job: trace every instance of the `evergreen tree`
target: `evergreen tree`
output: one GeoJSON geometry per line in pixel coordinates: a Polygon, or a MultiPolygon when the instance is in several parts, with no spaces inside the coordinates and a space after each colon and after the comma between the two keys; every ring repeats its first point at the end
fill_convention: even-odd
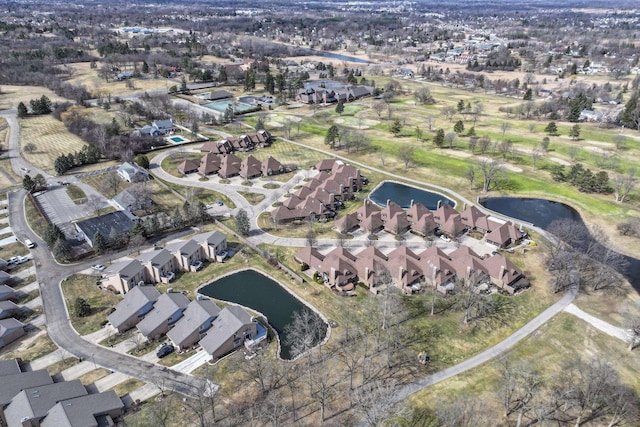
{"type": "Polygon", "coordinates": [[[146,74],[149,73],[149,67],[146,61],[143,61],[142,63],[142,67],[141,69],[142,73],[146,74]]]}
{"type": "Polygon", "coordinates": [[[455,133],[460,134],[464,131],[464,124],[462,120],[458,120],[454,125],[453,129],[455,133]]]}
{"type": "Polygon", "coordinates": [[[177,206],[174,211],[173,215],[171,219],[171,224],[174,229],[179,229],[183,227],[184,225],[184,220],[179,208],[177,206]]]}
{"type": "Polygon", "coordinates": [[[580,126],[577,124],[576,124],[570,129],[569,134],[569,135],[572,139],[577,140],[579,139],[580,133],[580,126]]]}
{"type": "Polygon", "coordinates": [[[269,94],[273,95],[275,92],[275,81],[272,74],[268,70],[265,75],[264,84],[264,88],[269,94]]]}
{"type": "Polygon", "coordinates": [[[546,133],[554,135],[557,134],[558,130],[558,128],[555,122],[552,121],[546,126],[544,130],[546,133]]]}
{"type": "Polygon", "coordinates": [[[327,134],[325,137],[325,143],[331,147],[331,148],[335,148],[335,145],[339,137],[339,130],[337,126],[333,125],[328,129],[327,134]]]}
{"type": "Polygon", "coordinates": [[[146,230],[142,223],[137,221],[129,232],[129,236],[132,237],[137,236],[141,236],[146,237],[146,230]]]}
{"type": "Polygon", "coordinates": [[[52,249],[54,257],[60,260],[65,261],[69,260],[71,257],[71,250],[65,239],[57,239],[52,249]]]}
{"type": "Polygon", "coordinates": [[[335,111],[337,113],[341,115],[344,111],[344,103],[341,99],[336,106],[335,111]]]}
{"type": "Polygon", "coordinates": [[[43,175],[39,173],[33,178],[34,190],[35,191],[39,191],[46,188],[46,180],[43,176],[43,175]]]}
{"type": "Polygon", "coordinates": [[[445,139],[445,134],[443,129],[439,129],[437,132],[435,137],[434,138],[434,143],[437,147],[441,147],[444,145],[445,139]]]}
{"type": "Polygon", "coordinates": [[[250,224],[248,216],[244,209],[240,209],[238,213],[236,214],[235,219],[235,223],[237,232],[242,235],[247,236],[250,230],[250,224]]]}
{"type": "Polygon", "coordinates": [[[221,65],[218,71],[218,82],[227,82],[228,78],[227,74],[226,67],[222,66],[221,65]]]}
{"type": "Polygon", "coordinates": [[[31,175],[26,174],[23,178],[23,182],[22,185],[24,189],[30,193],[34,192],[35,190],[35,184],[30,176],[31,175]]]}
{"type": "Polygon", "coordinates": [[[529,87],[526,91],[524,97],[523,95],[523,100],[527,101],[531,101],[532,99],[532,89],[530,88],[529,87]]]}
{"type": "Polygon", "coordinates": [[[402,129],[402,124],[400,120],[401,119],[395,118],[390,127],[390,132],[396,137],[398,137],[402,129]]]}
{"type": "Polygon", "coordinates": [[[23,102],[20,102],[17,107],[17,117],[19,118],[23,118],[27,116],[28,115],[28,111],[27,108],[23,102]]]}
{"type": "Polygon", "coordinates": [[[465,104],[463,100],[460,100],[457,104],[457,110],[460,114],[461,113],[463,112],[465,108],[465,104]]]}
{"type": "Polygon", "coordinates": [[[640,96],[640,92],[636,91],[629,99],[626,104],[621,118],[621,123],[625,126],[634,129],[640,129],[640,116],[639,112],[640,108],[639,98],[640,96]]]}
{"type": "Polygon", "coordinates": [[[77,317],[86,317],[91,315],[91,308],[88,302],[84,299],[80,297],[77,297],[74,302],[73,307],[73,314],[77,317]]]}
{"type": "Polygon", "coordinates": [[[101,254],[105,252],[106,251],[108,247],[108,243],[106,238],[100,232],[96,232],[93,239],[93,248],[97,254],[101,254]]]}
{"type": "Polygon", "coordinates": [[[135,163],[139,166],[145,169],[149,169],[150,165],[150,164],[149,160],[147,156],[143,154],[138,154],[135,158],[135,163]]]}

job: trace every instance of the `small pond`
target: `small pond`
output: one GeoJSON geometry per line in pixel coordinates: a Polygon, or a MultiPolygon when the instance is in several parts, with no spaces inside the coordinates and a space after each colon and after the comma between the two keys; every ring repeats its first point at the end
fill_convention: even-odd
{"type": "Polygon", "coordinates": [[[385,181],[375,189],[369,196],[370,200],[380,206],[385,206],[388,200],[394,202],[404,208],[409,208],[413,199],[413,203],[421,203],[429,209],[433,210],[437,209],[438,201],[455,207],[455,202],[449,199],[441,194],[429,191],[399,183],[391,181],[385,181]]]}
{"type": "Polygon", "coordinates": [[[236,303],[260,312],[266,316],[269,323],[278,334],[280,341],[280,357],[287,360],[292,358],[291,349],[287,344],[286,328],[291,322],[294,312],[306,309],[308,307],[282,287],[279,283],[264,275],[254,270],[244,270],[221,278],[205,286],[198,291],[202,294],[220,300],[236,303]]]}
{"type": "MultiPolygon", "coordinates": [[[[566,219],[574,220],[584,224],[578,212],[571,207],[565,204],[545,199],[508,197],[496,197],[494,198],[489,198],[481,202],[481,205],[489,209],[507,216],[531,223],[543,229],[547,230],[550,224],[555,220],[566,219]]],[[[640,292],[640,260],[622,254],[627,268],[619,272],[625,276],[636,290],[640,292]]]]}

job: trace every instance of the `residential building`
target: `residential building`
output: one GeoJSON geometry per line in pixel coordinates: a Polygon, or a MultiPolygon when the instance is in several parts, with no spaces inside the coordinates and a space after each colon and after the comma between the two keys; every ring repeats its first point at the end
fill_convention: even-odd
{"type": "Polygon", "coordinates": [[[499,248],[503,248],[520,241],[523,237],[523,233],[519,229],[514,226],[512,222],[508,221],[505,223],[500,225],[485,235],[485,241],[498,247],[499,248]]]}
{"type": "Polygon", "coordinates": [[[9,286],[5,284],[0,284],[0,301],[4,301],[17,298],[16,297],[16,293],[14,289],[9,286]]]}
{"type": "Polygon", "coordinates": [[[203,157],[200,162],[198,169],[198,173],[203,176],[206,176],[217,173],[220,168],[220,160],[219,156],[211,152],[207,152],[203,157]]]}
{"type": "Polygon", "coordinates": [[[9,375],[20,374],[22,371],[19,363],[17,359],[11,359],[9,360],[4,360],[0,361],[0,377],[5,377],[3,376],[9,375]]]}
{"type": "Polygon", "coordinates": [[[441,233],[454,237],[463,231],[464,227],[461,221],[460,215],[451,205],[444,203],[439,206],[437,210],[433,212],[433,218],[441,233]]]}
{"type": "Polygon", "coordinates": [[[188,160],[184,160],[178,167],[178,170],[181,174],[185,175],[189,174],[194,173],[199,170],[200,164],[200,163],[190,159],[186,159],[188,160]]]}
{"type": "Polygon", "coordinates": [[[53,381],[47,370],[43,369],[34,371],[13,373],[1,377],[0,386],[0,408],[4,409],[9,404],[13,398],[15,396],[23,390],[48,384],[52,384],[53,381]]]}
{"type": "Polygon", "coordinates": [[[192,239],[184,241],[182,240],[167,244],[165,248],[167,251],[173,254],[176,260],[176,267],[186,272],[195,271],[194,267],[197,263],[202,261],[203,249],[200,244],[192,239]]]}
{"type": "Polygon", "coordinates": [[[4,411],[4,419],[8,427],[39,427],[42,420],[47,414],[51,408],[59,402],[78,397],[88,395],[87,390],[80,380],[74,380],[50,384],[40,385],[36,387],[28,388],[21,391],[12,398],[11,401],[4,411]]]}
{"type": "Polygon", "coordinates": [[[511,294],[515,293],[517,290],[527,288],[530,284],[528,280],[520,270],[512,263],[502,255],[498,254],[488,257],[484,262],[488,276],[493,284],[511,294]]]}
{"type": "Polygon", "coordinates": [[[165,249],[161,249],[159,250],[153,250],[140,254],[136,259],[146,268],[146,277],[150,283],[169,283],[174,279],[178,264],[175,255],[165,249]]]}
{"type": "Polygon", "coordinates": [[[20,307],[13,302],[8,300],[0,301],[0,319],[3,319],[11,317],[20,312],[20,307]]]}
{"type": "Polygon", "coordinates": [[[261,163],[261,171],[263,176],[268,176],[280,174],[285,172],[284,166],[277,160],[271,156],[261,163]]]}
{"type": "Polygon", "coordinates": [[[16,340],[24,335],[25,335],[25,325],[19,321],[13,318],[8,318],[0,320],[0,348],[2,348],[16,340]]]}
{"type": "Polygon", "coordinates": [[[159,134],[162,135],[166,135],[175,132],[175,127],[172,121],[172,119],[166,119],[162,120],[153,121],[151,126],[158,130],[159,134]]]}
{"type": "Polygon", "coordinates": [[[233,154],[226,154],[221,156],[220,161],[220,168],[218,171],[218,175],[222,178],[226,179],[235,176],[239,175],[240,171],[241,159],[233,154]]]}
{"type": "Polygon", "coordinates": [[[423,274],[420,265],[420,258],[412,251],[405,246],[399,246],[393,250],[387,255],[388,259],[387,266],[391,279],[396,286],[406,292],[410,292],[408,288],[419,283],[423,274]]]}
{"type": "Polygon", "coordinates": [[[363,282],[372,292],[376,293],[375,288],[383,283],[387,278],[390,279],[390,276],[384,277],[389,274],[387,267],[388,257],[385,255],[378,249],[373,246],[369,246],[357,254],[357,259],[355,263],[359,281],[363,282]]]}
{"type": "Polygon", "coordinates": [[[261,162],[251,155],[250,155],[241,161],[239,175],[246,180],[256,178],[261,176],[262,172],[261,168],[262,166],[261,162]]]}
{"type": "Polygon", "coordinates": [[[184,350],[189,348],[196,344],[204,333],[209,329],[213,321],[220,314],[220,308],[211,300],[206,299],[202,300],[191,301],[184,312],[183,316],[167,334],[168,337],[179,350],[184,350]]]}
{"type": "Polygon", "coordinates": [[[149,172],[137,165],[129,162],[125,162],[117,168],[117,174],[124,180],[131,183],[147,181],[150,177],[149,172]]]}
{"type": "Polygon", "coordinates": [[[124,295],[140,285],[144,285],[147,278],[145,267],[138,259],[131,260],[123,261],[113,264],[105,270],[104,274],[106,277],[103,281],[103,286],[110,288],[124,295]]]}
{"type": "Polygon", "coordinates": [[[241,307],[237,306],[228,306],[221,310],[218,316],[213,322],[209,330],[199,343],[203,348],[212,358],[212,360],[216,360],[233,351],[244,344],[245,340],[249,340],[256,336],[257,332],[257,321],[241,307]]]}
{"type": "Polygon", "coordinates": [[[131,291],[124,295],[124,299],[115,306],[115,311],[108,315],[108,319],[112,326],[120,332],[123,332],[137,325],[144,315],[151,311],[155,302],[159,299],[160,293],[152,286],[136,286],[131,291]]]}
{"type": "Polygon", "coordinates": [[[176,292],[170,292],[161,295],[155,303],[152,310],[137,324],[137,328],[144,336],[150,340],[155,340],[164,334],[166,334],[169,330],[182,316],[190,301],[182,293],[176,292]]]}
{"type": "Polygon", "coordinates": [[[121,210],[131,212],[150,209],[153,203],[153,200],[147,196],[135,191],[133,187],[129,189],[126,189],[121,192],[112,199],[114,203],[116,203],[121,210]]]}
{"type": "Polygon", "coordinates": [[[192,240],[201,245],[203,257],[212,262],[222,262],[226,256],[227,246],[227,236],[223,233],[219,231],[211,231],[213,232],[204,233],[193,236],[192,240]]]}
{"type": "Polygon", "coordinates": [[[8,269],[8,265],[7,261],[1,258],[0,259],[0,271],[6,271],[8,269]]]}
{"type": "Polygon", "coordinates": [[[77,397],[59,402],[50,409],[40,425],[42,427],[89,427],[112,426],[116,425],[117,421],[124,415],[124,405],[113,389],[105,392],[77,397]]]}

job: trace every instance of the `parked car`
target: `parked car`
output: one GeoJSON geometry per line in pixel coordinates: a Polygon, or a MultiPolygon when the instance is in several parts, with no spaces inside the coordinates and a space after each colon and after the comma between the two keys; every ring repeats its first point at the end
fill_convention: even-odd
{"type": "Polygon", "coordinates": [[[440,239],[446,242],[451,242],[451,239],[445,235],[443,234],[444,235],[440,235],[440,239]]]}
{"type": "Polygon", "coordinates": [[[156,356],[161,359],[167,356],[172,353],[175,349],[173,345],[167,344],[166,343],[157,351],[156,356]]]}
{"type": "Polygon", "coordinates": [[[7,264],[9,265],[13,265],[18,263],[19,257],[17,256],[13,256],[7,260],[7,264]]]}
{"type": "Polygon", "coordinates": [[[198,270],[202,269],[203,265],[202,261],[198,261],[191,264],[191,265],[195,271],[200,271],[198,270]]]}
{"type": "Polygon", "coordinates": [[[106,267],[100,264],[95,264],[97,265],[92,265],[92,267],[91,268],[97,271],[103,271],[105,268],[106,267]]]}
{"type": "Polygon", "coordinates": [[[18,265],[26,262],[29,261],[30,258],[26,256],[18,256],[17,259],[18,260],[14,263],[18,264],[18,265]]]}
{"type": "Polygon", "coordinates": [[[24,244],[29,248],[35,248],[36,246],[36,244],[30,240],[29,239],[25,239],[24,244]]]}
{"type": "Polygon", "coordinates": [[[223,201],[218,199],[216,202],[217,205],[220,206],[224,206],[224,205],[223,201]]]}

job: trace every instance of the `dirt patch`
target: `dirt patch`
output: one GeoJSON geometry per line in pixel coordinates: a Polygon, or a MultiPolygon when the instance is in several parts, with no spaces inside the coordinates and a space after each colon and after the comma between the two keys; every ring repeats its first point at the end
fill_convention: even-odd
{"type": "Polygon", "coordinates": [[[550,157],[549,160],[556,163],[560,164],[564,166],[570,166],[571,164],[571,163],[565,160],[555,157],[550,157]]]}

